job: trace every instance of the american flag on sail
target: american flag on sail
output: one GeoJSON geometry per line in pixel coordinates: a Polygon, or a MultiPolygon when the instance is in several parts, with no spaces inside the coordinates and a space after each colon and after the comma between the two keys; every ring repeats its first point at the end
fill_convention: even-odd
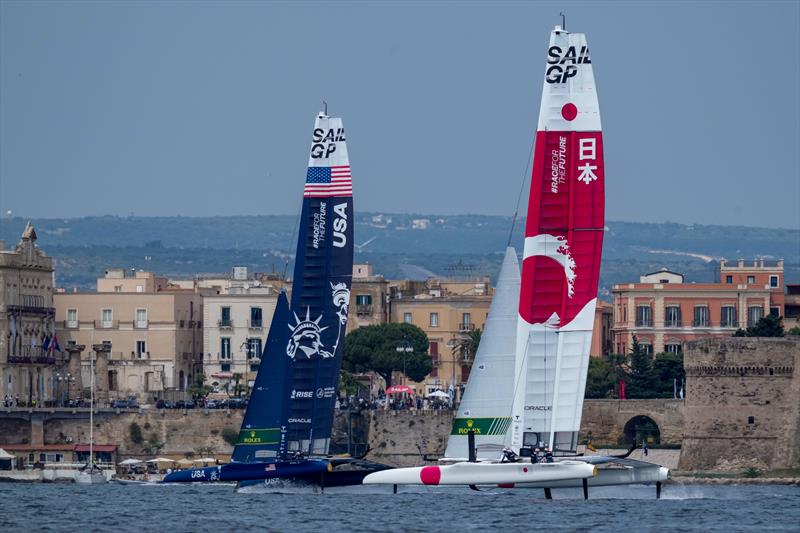
{"type": "Polygon", "coordinates": [[[307,177],[304,190],[304,197],[352,196],[352,186],[350,165],[345,166],[319,167],[309,167],[307,173],[307,177]]]}

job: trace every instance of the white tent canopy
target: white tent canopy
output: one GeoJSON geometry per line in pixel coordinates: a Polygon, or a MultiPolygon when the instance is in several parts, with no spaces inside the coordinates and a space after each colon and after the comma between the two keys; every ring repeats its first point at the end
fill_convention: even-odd
{"type": "Polygon", "coordinates": [[[432,392],[427,396],[432,397],[449,398],[449,394],[439,390],[432,392]]]}
{"type": "Polygon", "coordinates": [[[10,454],[4,450],[5,449],[0,448],[0,460],[6,460],[13,459],[17,456],[10,454]]]}
{"type": "Polygon", "coordinates": [[[195,459],[194,462],[201,463],[212,463],[216,462],[216,458],[205,457],[207,458],[203,458],[195,459]]]}
{"type": "Polygon", "coordinates": [[[121,465],[126,465],[124,466],[131,465],[139,464],[143,461],[137,459],[131,458],[119,462],[118,464],[121,465]]]}
{"type": "Polygon", "coordinates": [[[159,457],[157,458],[152,459],[145,461],[148,463],[173,463],[176,461],[167,458],[159,457]]]}

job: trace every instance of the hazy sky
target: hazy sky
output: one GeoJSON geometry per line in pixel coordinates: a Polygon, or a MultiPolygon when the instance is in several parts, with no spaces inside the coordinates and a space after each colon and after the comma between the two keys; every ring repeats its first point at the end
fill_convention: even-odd
{"type": "Polygon", "coordinates": [[[800,228],[800,2],[291,2],[14,2],[0,1],[0,210],[30,217],[108,214],[169,215],[293,214],[299,209],[313,119],[325,98],[331,114],[344,117],[358,209],[387,212],[512,214],[536,125],[549,32],[564,9],[569,30],[587,33],[598,86],[606,152],[607,218],[613,220],[735,224],[800,228]]]}

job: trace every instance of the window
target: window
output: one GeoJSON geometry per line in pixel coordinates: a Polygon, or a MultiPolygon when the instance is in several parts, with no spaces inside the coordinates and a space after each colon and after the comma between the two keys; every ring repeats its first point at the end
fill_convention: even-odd
{"type": "Polygon", "coordinates": [[[261,307],[251,307],[250,312],[250,327],[259,328],[263,327],[263,313],[261,307]]]}
{"type": "Polygon", "coordinates": [[[680,354],[681,352],[681,344],[679,343],[667,343],[669,344],[665,344],[665,353],[680,354]]]}
{"type": "Polygon", "coordinates": [[[222,372],[229,372],[231,369],[231,364],[229,363],[222,363],[220,366],[222,372]]]}
{"type": "Polygon", "coordinates": [[[403,318],[404,323],[412,323],[412,313],[410,312],[405,312],[404,315],[404,320],[403,318]]]}
{"type": "Polygon", "coordinates": [[[731,275],[726,275],[726,283],[728,284],[732,284],[733,282],[733,276],[731,275]]]}
{"type": "Polygon", "coordinates": [[[429,326],[432,327],[438,327],[439,325],[439,317],[438,312],[432,312],[430,313],[429,322],[429,326]]]}
{"type": "Polygon", "coordinates": [[[642,352],[648,355],[652,355],[653,353],[653,348],[652,344],[642,343],[640,345],[642,352]]]}
{"type": "Polygon", "coordinates": [[[770,316],[777,317],[781,316],[780,315],[780,308],[778,307],[770,307],[770,316]]]}
{"type": "Polygon", "coordinates": [[[731,305],[722,306],[721,311],[721,319],[720,323],[721,327],[737,327],[737,311],[735,306],[731,305]]]}
{"type": "Polygon", "coordinates": [[[435,364],[439,362],[439,358],[438,343],[437,341],[431,341],[429,344],[429,353],[431,357],[433,363],[435,363],[435,364]]]}
{"type": "Polygon", "coordinates": [[[136,292],[139,293],[143,293],[144,291],[144,286],[142,285],[137,285],[136,288],[136,292]]]}
{"type": "Polygon", "coordinates": [[[220,327],[232,327],[231,316],[231,308],[226,306],[221,308],[220,327]]]}
{"type": "Polygon", "coordinates": [[[136,309],[136,321],[135,328],[147,328],[148,324],[147,311],[146,309],[136,309]]]}
{"type": "Polygon", "coordinates": [[[122,286],[120,285],[116,285],[118,286],[114,286],[114,292],[119,293],[123,292],[122,291],[122,286]]]}
{"type": "Polygon", "coordinates": [[[429,374],[431,378],[438,378],[438,368],[434,367],[429,374]]]}
{"type": "Polygon", "coordinates": [[[101,314],[101,328],[108,328],[112,327],[113,315],[112,309],[102,309],[101,314]]]}
{"type": "Polygon", "coordinates": [[[226,337],[221,338],[220,355],[220,359],[231,359],[231,339],[226,337]]]}
{"type": "Polygon", "coordinates": [[[748,416],[748,424],[754,424],[755,422],[755,420],[754,416],[748,416]]]}
{"type": "Polygon", "coordinates": [[[471,329],[472,324],[471,323],[471,314],[469,313],[462,313],[461,329],[463,330],[467,330],[471,329]]]}
{"type": "Polygon", "coordinates": [[[674,305],[670,305],[666,307],[665,314],[665,327],[682,327],[681,314],[681,310],[680,306],[674,305]]]}
{"type": "Polygon", "coordinates": [[[260,358],[262,354],[262,340],[259,338],[249,338],[247,342],[247,355],[248,359],[255,358],[260,358]]]}
{"type": "Polygon", "coordinates": [[[363,305],[372,305],[372,296],[368,294],[364,295],[357,295],[356,298],[356,304],[360,306],[363,305]]]}
{"type": "Polygon", "coordinates": [[[650,305],[637,305],[637,311],[636,326],[652,327],[652,316],[651,309],[650,305]]]}
{"type": "Polygon", "coordinates": [[[777,275],[770,275],[770,288],[778,288],[779,286],[779,276],[777,275]]]}
{"type": "Polygon", "coordinates": [[[146,358],[147,354],[146,345],[146,341],[142,340],[138,340],[137,342],[136,340],[136,355],[138,359],[146,358]]]}
{"type": "Polygon", "coordinates": [[[259,368],[259,364],[251,364],[250,367],[250,371],[253,372],[258,372],[259,368]]]}
{"type": "Polygon", "coordinates": [[[68,309],[67,311],[66,328],[76,328],[78,325],[78,316],[77,309],[68,309]]]}
{"type": "Polygon", "coordinates": [[[747,283],[750,284],[755,284],[755,276],[747,276],[747,283]]]}
{"type": "Polygon", "coordinates": [[[710,324],[709,319],[709,310],[707,306],[696,306],[694,309],[694,315],[693,326],[698,327],[709,327],[710,324]]]}
{"type": "Polygon", "coordinates": [[[759,306],[752,306],[748,308],[748,326],[752,326],[756,325],[763,316],[763,308],[759,306]]]}

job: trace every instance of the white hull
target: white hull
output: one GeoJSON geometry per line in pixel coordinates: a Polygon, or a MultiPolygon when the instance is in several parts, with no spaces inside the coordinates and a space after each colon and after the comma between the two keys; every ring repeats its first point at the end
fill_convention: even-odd
{"type": "MultiPolygon", "coordinates": [[[[667,481],[669,477],[669,469],[656,465],[650,467],[602,467],[597,469],[597,475],[588,479],[588,487],[592,487],[654,483],[667,481]]],[[[516,484],[514,488],[577,488],[582,487],[582,480],[559,480],[561,481],[524,483],[516,484]]]]}
{"type": "Polygon", "coordinates": [[[104,473],[100,472],[78,472],[75,477],[75,482],[81,484],[100,484],[107,483],[108,481],[104,473]]]}
{"type": "Polygon", "coordinates": [[[596,468],[592,465],[579,461],[563,461],[556,463],[474,463],[466,462],[445,466],[431,466],[390,469],[369,474],[364,480],[363,484],[428,485],[507,485],[521,483],[553,482],[567,480],[579,480],[595,476],[596,468]]]}

